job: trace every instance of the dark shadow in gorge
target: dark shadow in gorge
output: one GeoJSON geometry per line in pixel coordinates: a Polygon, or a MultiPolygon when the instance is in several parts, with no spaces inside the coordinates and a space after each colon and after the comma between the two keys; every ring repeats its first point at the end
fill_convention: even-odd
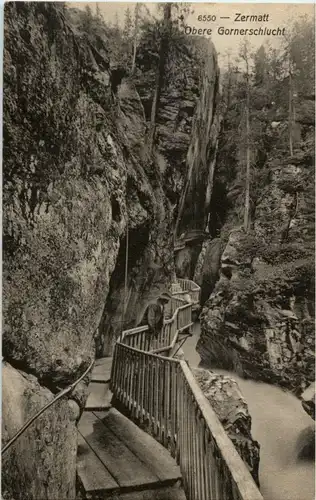
{"type": "MultiPolygon", "coordinates": [[[[125,270],[126,262],[126,234],[124,234],[121,239],[115,268],[111,276],[110,281],[109,292],[106,301],[96,337],[96,358],[112,354],[112,347],[122,327],[127,328],[133,325],[134,317],[127,317],[123,324],[122,320],[124,303],[125,270]]],[[[131,286],[131,279],[135,274],[139,268],[141,260],[145,253],[149,239],[149,226],[147,225],[141,228],[134,228],[129,230],[128,237],[128,271],[127,280],[129,293],[131,286]]]]}

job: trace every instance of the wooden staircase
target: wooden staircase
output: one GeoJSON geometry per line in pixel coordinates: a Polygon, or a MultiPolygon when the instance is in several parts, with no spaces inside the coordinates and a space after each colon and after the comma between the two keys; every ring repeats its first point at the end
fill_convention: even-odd
{"type": "Polygon", "coordinates": [[[111,406],[112,395],[109,389],[112,357],[97,360],[93,371],[89,388],[90,392],[84,412],[78,425],[77,477],[78,481],[79,497],[84,499],[141,500],[186,500],[185,494],[182,489],[182,480],[180,470],[166,449],[150,436],[117,410],[111,406]]]}

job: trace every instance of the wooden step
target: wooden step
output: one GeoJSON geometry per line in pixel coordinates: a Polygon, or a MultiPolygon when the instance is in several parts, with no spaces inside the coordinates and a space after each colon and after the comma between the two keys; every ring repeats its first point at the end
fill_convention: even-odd
{"type": "Polygon", "coordinates": [[[91,491],[110,490],[115,490],[119,489],[119,485],[104,466],[95,453],[79,432],[78,433],[77,469],[77,473],[84,488],[85,492],[91,491]]]}
{"type": "Polygon", "coordinates": [[[91,382],[102,383],[108,383],[110,380],[111,370],[113,358],[111,357],[106,357],[95,360],[95,364],[92,373],[91,382]]]}
{"type": "Polygon", "coordinates": [[[181,480],[181,473],[179,468],[174,461],[167,450],[148,434],[135,425],[134,423],[114,408],[110,411],[106,412],[94,412],[96,416],[102,420],[103,424],[115,434],[141,461],[145,463],[160,480],[164,482],[181,480]]]}
{"type": "Polygon", "coordinates": [[[105,410],[110,408],[111,406],[112,393],[109,389],[109,383],[90,382],[89,387],[89,395],[85,407],[85,411],[91,411],[96,410],[100,411],[105,410]]]}
{"type": "MultiPolygon", "coordinates": [[[[109,476],[104,477],[104,485],[97,484],[97,486],[89,483],[90,478],[85,476],[80,478],[82,483],[87,485],[89,490],[100,490],[105,491],[113,489],[112,479],[110,482],[108,477],[112,477],[121,488],[138,488],[146,486],[153,486],[159,484],[159,478],[152,473],[149,468],[134,455],[124,444],[119,438],[108,429],[98,417],[91,412],[84,412],[78,426],[79,432],[93,451],[109,474],[109,476]]],[[[80,473],[86,473],[86,469],[80,473]]]]}
{"type": "Polygon", "coordinates": [[[182,483],[180,471],[175,462],[164,448],[151,437],[115,409],[112,408],[106,412],[84,412],[78,425],[79,442],[78,453],[78,465],[77,470],[79,483],[83,489],[87,499],[97,495],[98,499],[109,498],[127,500],[185,500],[180,484],[182,483]]]}
{"type": "Polygon", "coordinates": [[[112,495],[104,497],[108,500],[186,500],[186,497],[182,487],[178,486],[165,487],[161,486],[160,488],[156,489],[149,489],[142,491],[136,491],[127,493],[121,492],[121,491],[112,495]]]}

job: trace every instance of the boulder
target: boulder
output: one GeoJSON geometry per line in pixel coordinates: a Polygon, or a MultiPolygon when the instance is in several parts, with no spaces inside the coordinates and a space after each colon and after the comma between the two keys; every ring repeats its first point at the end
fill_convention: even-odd
{"type": "Polygon", "coordinates": [[[313,420],[315,420],[315,394],[316,396],[315,389],[315,382],[314,382],[302,393],[301,397],[302,401],[302,405],[305,411],[310,415],[313,420]]]}
{"type": "Polygon", "coordinates": [[[248,468],[255,481],[259,486],[259,473],[260,447],[259,443],[252,438],[251,431],[251,418],[247,404],[236,382],[230,377],[219,375],[209,370],[198,368],[193,368],[192,371],[200,386],[204,394],[208,400],[238,452],[248,468]]]}
{"type": "MultiPolygon", "coordinates": [[[[44,498],[48,500],[65,499],[70,500],[75,498],[76,455],[77,449],[77,437],[76,420],[78,416],[75,402],[63,399],[55,403],[36,420],[30,426],[2,456],[2,490],[3,498],[19,500],[44,498]]],[[[4,403],[2,407],[2,447],[6,444],[26,422],[51,400],[55,397],[49,390],[41,387],[35,376],[24,374],[5,362],[2,368],[2,399],[4,403]]]]}
{"type": "Polygon", "coordinates": [[[297,460],[306,460],[310,461],[315,460],[315,426],[309,426],[301,432],[297,440],[296,445],[297,460]]]}

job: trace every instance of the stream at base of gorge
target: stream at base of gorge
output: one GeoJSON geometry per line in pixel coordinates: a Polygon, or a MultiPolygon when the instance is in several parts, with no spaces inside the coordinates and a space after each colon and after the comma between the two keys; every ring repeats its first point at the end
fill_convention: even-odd
{"type": "MultiPolygon", "coordinates": [[[[313,460],[307,461],[301,461],[297,459],[297,442],[302,431],[309,427],[314,426],[314,422],[302,408],[300,400],[291,394],[275,386],[242,378],[235,373],[209,366],[202,366],[219,374],[226,375],[236,380],[243,395],[247,402],[252,419],[252,437],[260,443],[260,490],[265,500],[315,500],[315,464],[313,460]]],[[[185,358],[192,366],[198,367],[201,359],[195,349],[196,344],[200,334],[200,326],[198,322],[193,325],[193,336],[186,341],[183,347],[185,358]]]]}

